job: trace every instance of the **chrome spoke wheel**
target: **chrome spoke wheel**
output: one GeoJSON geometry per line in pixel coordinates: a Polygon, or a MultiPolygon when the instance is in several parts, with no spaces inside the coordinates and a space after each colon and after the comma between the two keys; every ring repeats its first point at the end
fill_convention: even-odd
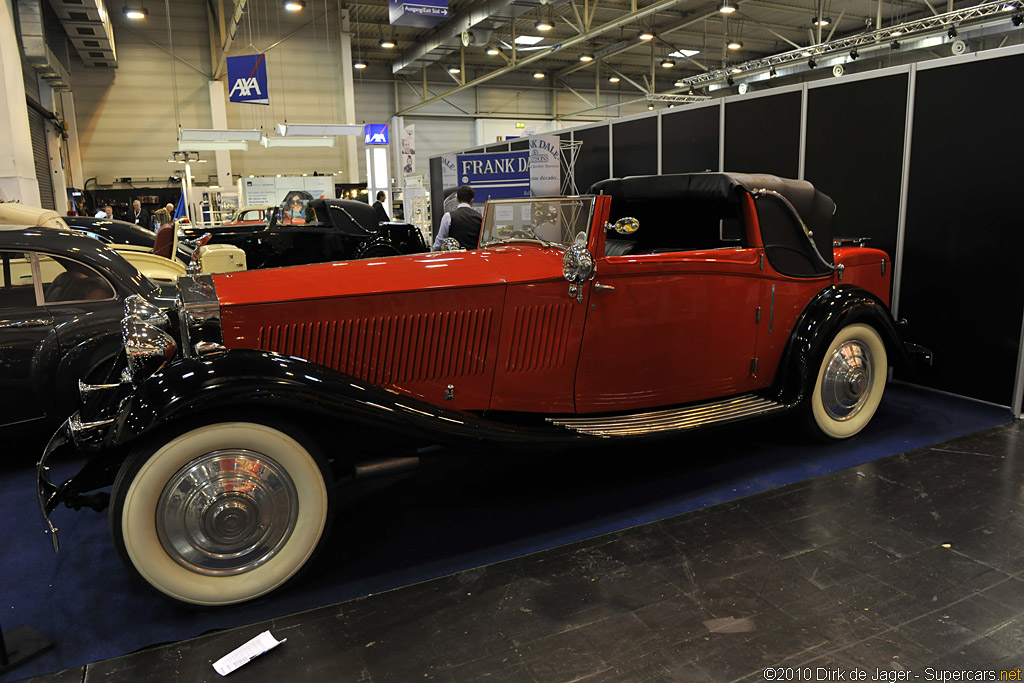
{"type": "Polygon", "coordinates": [[[869,348],[858,340],[852,340],[843,343],[833,352],[827,362],[822,379],[821,396],[824,409],[834,420],[845,421],[858,414],[870,397],[872,382],[872,360],[869,348]]]}
{"type": "Polygon", "coordinates": [[[200,456],[178,471],[167,483],[158,502],[157,530],[162,547],[175,562],[192,571],[210,576],[226,576],[247,572],[261,565],[275,555],[289,540],[297,518],[299,503],[295,485],[285,470],[271,458],[253,451],[237,449],[216,451],[200,456]]]}

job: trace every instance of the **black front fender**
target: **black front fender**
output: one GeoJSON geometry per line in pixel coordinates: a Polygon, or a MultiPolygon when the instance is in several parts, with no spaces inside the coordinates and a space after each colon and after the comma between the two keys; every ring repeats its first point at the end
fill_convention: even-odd
{"type": "Polygon", "coordinates": [[[872,293],[852,285],[834,285],[823,290],[807,305],[799,318],[787,343],[772,389],[775,399],[791,405],[802,401],[805,392],[811,388],[817,371],[822,351],[842,328],[850,324],[863,323],[870,325],[878,332],[886,346],[890,365],[901,367],[909,364],[897,326],[887,306],[872,293]]]}
{"type": "Polygon", "coordinates": [[[223,411],[297,412],[330,428],[361,427],[374,429],[374,443],[384,449],[393,444],[407,443],[410,437],[432,444],[440,443],[458,445],[484,442],[509,445],[577,441],[582,437],[553,428],[525,428],[488,420],[469,413],[446,409],[360,380],[299,358],[255,350],[230,350],[201,358],[184,358],[176,361],[140,384],[122,407],[104,442],[105,449],[118,447],[158,428],[183,419],[223,411]]]}

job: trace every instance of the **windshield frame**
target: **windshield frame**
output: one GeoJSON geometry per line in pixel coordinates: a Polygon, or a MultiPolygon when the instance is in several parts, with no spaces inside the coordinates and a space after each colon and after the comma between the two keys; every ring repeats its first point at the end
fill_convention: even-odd
{"type": "Polygon", "coordinates": [[[589,244],[596,206],[595,195],[575,195],[571,196],[489,199],[485,204],[481,224],[479,244],[480,249],[510,244],[538,244],[547,248],[555,247],[564,251],[579,241],[578,237],[581,231],[586,237],[585,246],[589,244]],[[511,229],[512,226],[497,226],[497,215],[501,207],[511,206],[513,216],[521,216],[522,206],[546,203],[572,203],[574,202],[588,205],[586,212],[576,217],[577,228],[577,239],[566,242],[549,240],[537,233],[538,226],[531,221],[530,226],[520,226],[533,233],[533,236],[523,235],[498,237],[496,233],[499,228],[511,229]]]}

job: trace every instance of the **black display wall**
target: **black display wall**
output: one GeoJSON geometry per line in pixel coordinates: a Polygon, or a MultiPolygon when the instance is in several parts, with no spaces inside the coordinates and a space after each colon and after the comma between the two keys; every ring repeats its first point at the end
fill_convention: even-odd
{"type": "Polygon", "coordinates": [[[521,140],[515,140],[510,142],[508,146],[509,151],[520,151],[529,149],[529,140],[525,139],[521,140]]]}
{"type": "Polygon", "coordinates": [[[613,168],[612,177],[623,177],[635,175],[650,175],[657,174],[657,135],[658,121],[656,117],[646,117],[629,121],[613,124],[612,133],[613,152],[612,157],[613,168]]]}
{"type": "Polygon", "coordinates": [[[1021,218],[1019,181],[1022,157],[1018,122],[1024,109],[1024,90],[1018,86],[1024,69],[1024,55],[918,71],[915,100],[900,306],[899,313],[910,321],[916,337],[935,352],[934,367],[916,379],[918,383],[1008,406],[1012,401],[1024,301],[1024,271],[1019,262],[1024,246],[1024,225],[1021,218]]]}
{"type": "Polygon", "coordinates": [[[662,115],[662,173],[681,173],[719,170],[719,137],[720,106],[706,106],[700,108],[662,115]]]}
{"type": "Polygon", "coordinates": [[[801,104],[801,92],[794,91],[775,95],[727,102],[725,106],[725,129],[724,170],[734,172],[768,173],[790,178],[797,178],[799,174],[799,159],[801,104]]]}
{"type": "Polygon", "coordinates": [[[832,228],[834,236],[871,237],[869,245],[885,250],[892,261],[896,254],[904,148],[907,96],[909,75],[902,74],[808,89],[808,95],[804,178],[833,199],[838,204],[832,228]]]}
{"type": "Polygon", "coordinates": [[[609,129],[606,125],[574,131],[574,139],[582,142],[574,169],[574,177],[576,185],[580,193],[586,193],[592,184],[609,177],[609,129]]]}

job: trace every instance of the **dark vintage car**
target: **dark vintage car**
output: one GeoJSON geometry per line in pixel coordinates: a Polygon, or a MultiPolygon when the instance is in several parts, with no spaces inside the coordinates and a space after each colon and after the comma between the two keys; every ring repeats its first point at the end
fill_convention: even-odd
{"type": "Polygon", "coordinates": [[[183,228],[182,237],[197,237],[203,233],[211,233],[211,244],[232,244],[245,251],[248,269],[257,269],[407,254],[422,253],[429,250],[417,228],[407,223],[378,223],[374,208],[364,203],[352,200],[303,199],[301,206],[263,207],[249,207],[246,213],[224,225],[199,228],[183,228]],[[262,215],[267,222],[262,224],[253,223],[252,217],[262,215]]]}
{"type": "Polygon", "coordinates": [[[807,182],[755,175],[706,173],[604,180],[588,196],[488,201],[478,249],[181,279],[179,304],[167,315],[136,305],[123,321],[126,373],[123,382],[85,388],[91,401],[53,437],[39,465],[39,496],[46,518],[58,505],[103,507],[109,500],[113,540],[127,567],[153,589],[173,601],[204,606],[228,605],[268,594],[298,574],[325,542],[338,479],[408,466],[421,447],[436,444],[467,448],[485,458],[499,447],[579,446],[677,435],[696,428],[788,412],[825,441],[852,437],[868,425],[883,395],[888,365],[905,363],[907,349],[888,310],[891,265],[885,252],[858,246],[832,247],[830,226],[835,204],[807,182]],[[58,486],[50,482],[47,463],[61,453],[89,453],[84,470],[58,486]]]}
{"type": "MultiPolygon", "coordinates": [[[[63,218],[70,228],[87,234],[107,244],[121,247],[128,246],[133,246],[145,251],[152,251],[155,245],[156,237],[155,231],[151,229],[116,219],[90,217],[86,216],[68,216],[63,218]]],[[[177,259],[185,264],[189,263],[194,250],[192,246],[183,241],[177,244],[177,259]]]]}
{"type": "Polygon", "coordinates": [[[70,415],[79,404],[78,380],[102,384],[121,351],[120,322],[124,315],[124,299],[133,294],[159,305],[169,306],[171,299],[160,300],[161,290],[113,250],[84,235],[59,228],[0,226],[0,419],[0,427],[38,427],[49,421],[51,427],[70,415]]]}

